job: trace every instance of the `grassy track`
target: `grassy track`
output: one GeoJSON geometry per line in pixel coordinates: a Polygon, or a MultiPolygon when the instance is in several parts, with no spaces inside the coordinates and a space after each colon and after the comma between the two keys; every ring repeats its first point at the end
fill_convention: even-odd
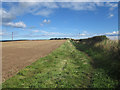
{"type": "Polygon", "coordinates": [[[22,70],[16,75],[5,82],[3,84],[3,88],[54,88],[58,87],[67,88],[86,88],[91,86],[91,75],[93,71],[91,66],[90,63],[90,58],[86,56],[87,55],[83,53],[76,49],[74,45],[72,45],[70,41],[66,41],[61,47],[57,49],[53,52],[47,56],[33,63],[32,65],[28,66],[22,70]]]}

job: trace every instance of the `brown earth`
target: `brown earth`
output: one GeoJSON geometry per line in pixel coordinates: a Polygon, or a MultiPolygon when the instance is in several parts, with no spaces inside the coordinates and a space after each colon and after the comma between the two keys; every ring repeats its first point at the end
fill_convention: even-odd
{"type": "Polygon", "coordinates": [[[2,80],[3,82],[14,75],[21,69],[29,65],[37,60],[41,57],[43,57],[47,55],[51,52],[57,48],[67,40],[45,40],[43,41],[20,41],[6,42],[2,42],[2,80]]]}

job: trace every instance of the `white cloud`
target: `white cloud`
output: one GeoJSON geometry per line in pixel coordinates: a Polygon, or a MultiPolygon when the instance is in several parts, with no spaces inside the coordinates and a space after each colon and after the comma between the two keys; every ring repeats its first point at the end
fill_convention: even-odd
{"type": "Polygon", "coordinates": [[[2,30],[1,28],[0,32],[0,36],[6,35],[10,34],[5,30],[2,30]]]}
{"type": "Polygon", "coordinates": [[[45,19],[44,18],[43,23],[46,23],[48,21],[45,19]]]}
{"type": "Polygon", "coordinates": [[[18,2],[18,4],[16,5],[13,4],[7,12],[2,12],[5,13],[7,17],[11,18],[15,18],[15,17],[20,15],[23,14],[30,13],[34,15],[48,16],[53,13],[54,9],[61,8],[66,8],[74,10],[95,10],[97,6],[106,6],[112,8],[116,8],[117,6],[117,4],[116,3],[112,3],[108,2],[109,3],[104,4],[104,2],[62,2],[58,3],[54,2],[18,2]]]}
{"type": "Polygon", "coordinates": [[[48,19],[49,20],[45,19],[44,19],[40,25],[40,26],[44,26],[44,24],[48,24],[52,21],[48,19]]]}
{"type": "Polygon", "coordinates": [[[2,31],[1,33],[0,31],[0,35],[3,35],[2,31]]]}
{"type": "Polygon", "coordinates": [[[17,1],[22,2],[118,2],[120,0],[2,0],[0,1],[9,2],[16,2],[14,1],[19,2],[17,1]]]}
{"type": "Polygon", "coordinates": [[[9,22],[13,20],[14,19],[15,19],[14,15],[13,15],[5,10],[6,9],[0,8],[0,17],[2,17],[2,22],[9,22]]]}
{"type": "Polygon", "coordinates": [[[45,20],[44,18],[43,23],[49,24],[51,21],[46,19],[45,20]]]}
{"type": "Polygon", "coordinates": [[[47,23],[50,23],[51,21],[49,19],[47,23]]]}
{"type": "Polygon", "coordinates": [[[66,33],[56,32],[50,32],[43,30],[39,30],[39,31],[43,37],[44,36],[55,37],[65,37],[72,36],[74,35],[70,33],[66,33]]]}
{"type": "Polygon", "coordinates": [[[14,15],[14,14],[10,12],[5,10],[6,9],[0,8],[0,17],[2,17],[2,24],[6,26],[14,27],[19,28],[25,28],[26,26],[23,22],[19,22],[13,23],[12,20],[13,20],[17,17],[15,16],[14,15]]]}
{"type": "Polygon", "coordinates": [[[63,33],[55,32],[49,32],[42,30],[40,32],[45,35],[50,35],[48,36],[55,35],[63,35],[63,33]]]}
{"type": "Polygon", "coordinates": [[[115,14],[109,14],[108,18],[112,18],[114,15],[115,14]]]}
{"type": "Polygon", "coordinates": [[[33,14],[36,15],[46,16],[46,17],[53,13],[53,11],[49,9],[43,9],[41,10],[40,10],[37,12],[33,14]]]}
{"type": "Polygon", "coordinates": [[[76,37],[80,38],[85,37],[89,37],[96,36],[107,35],[105,36],[110,37],[114,36],[118,37],[118,36],[120,33],[119,31],[115,31],[107,33],[91,33],[91,34],[86,31],[83,31],[83,33],[80,33],[75,36],[76,37]]]}
{"type": "MultiPolygon", "coordinates": [[[[19,16],[23,14],[30,13],[34,15],[48,16],[49,15],[53,12],[52,8],[57,8],[57,6],[54,2],[50,3],[46,2],[47,3],[35,2],[19,2],[16,4],[11,4],[11,5],[8,10],[3,9],[5,8],[0,8],[0,17],[2,17],[2,22],[3,24],[8,26],[19,27],[19,26],[15,25],[18,23],[15,24],[11,22],[15,19],[16,19],[16,16],[19,16]],[[43,8],[44,6],[44,10],[43,8]]],[[[21,26],[25,27],[25,25],[21,25],[20,27],[23,27],[21,26]]]]}
{"type": "Polygon", "coordinates": [[[3,23],[3,25],[12,27],[19,28],[25,28],[26,26],[23,22],[19,22],[13,23],[14,22],[9,22],[7,23],[3,23]]]}
{"type": "Polygon", "coordinates": [[[80,36],[85,36],[87,34],[80,34],[80,36]]]}
{"type": "Polygon", "coordinates": [[[27,13],[32,13],[30,14],[36,15],[47,16],[51,14],[53,10],[52,9],[59,7],[55,4],[57,3],[51,2],[52,3],[46,2],[19,2],[17,6],[13,5],[13,7],[11,7],[10,12],[10,13],[14,13],[16,16],[19,15],[27,13]]]}
{"type": "Polygon", "coordinates": [[[116,2],[117,3],[110,2],[106,2],[105,6],[109,7],[109,11],[108,18],[112,18],[114,16],[114,12],[113,11],[118,7],[118,3],[116,2]]]}
{"type": "Polygon", "coordinates": [[[106,6],[110,7],[109,10],[111,11],[118,7],[118,3],[112,3],[108,2],[107,1],[106,6]]]}
{"type": "Polygon", "coordinates": [[[118,32],[114,31],[113,30],[113,34],[118,34],[118,32]]]}
{"type": "Polygon", "coordinates": [[[38,32],[40,31],[38,30],[33,30],[33,32],[37,33],[38,32]]]}
{"type": "Polygon", "coordinates": [[[95,3],[90,2],[92,3],[88,3],[84,2],[83,3],[79,2],[68,2],[66,3],[65,1],[64,3],[60,3],[60,7],[62,8],[66,8],[76,10],[95,10],[96,9],[96,5],[99,5],[95,3]]]}
{"type": "Polygon", "coordinates": [[[110,33],[105,33],[105,35],[115,35],[119,34],[119,31],[114,31],[110,33]]]}
{"type": "Polygon", "coordinates": [[[85,36],[89,36],[92,35],[87,32],[88,31],[83,31],[83,33],[80,33],[76,36],[78,37],[85,36]]]}
{"type": "MultiPolygon", "coordinates": [[[[29,2],[23,2],[24,0],[21,2],[19,2],[15,4],[11,4],[11,5],[9,9],[10,10],[5,10],[4,8],[0,8],[0,16],[2,16],[2,21],[4,24],[4,26],[6,22],[6,25],[10,26],[17,27],[17,25],[13,23],[11,23],[15,18],[16,20],[16,16],[20,16],[20,15],[29,13],[35,15],[39,15],[47,17],[53,13],[54,13],[54,10],[58,8],[67,8],[73,10],[92,10],[90,11],[96,10],[96,8],[97,6],[102,7],[106,6],[110,8],[111,12],[112,11],[117,7],[117,3],[113,3],[109,2],[108,3],[100,2],[62,2],[58,3],[54,2],[36,2],[38,1],[34,2],[36,1],[32,2],[33,1],[29,2]]],[[[109,18],[113,17],[114,15],[115,14],[111,13],[109,14],[109,18]]],[[[52,21],[48,20],[46,22],[47,24],[51,22],[52,21]]],[[[43,22],[40,26],[43,26],[43,22]]],[[[23,25],[24,28],[26,26],[24,25],[23,25]]],[[[22,25],[20,26],[22,27],[22,25]]]]}
{"type": "Polygon", "coordinates": [[[89,34],[85,31],[83,31],[85,32],[80,34],[72,33],[68,33],[54,32],[50,32],[43,30],[39,30],[40,33],[44,36],[57,37],[72,37],[70,38],[75,37],[79,37],[79,38],[83,37],[87,36],[86,37],[91,35],[89,34]]]}

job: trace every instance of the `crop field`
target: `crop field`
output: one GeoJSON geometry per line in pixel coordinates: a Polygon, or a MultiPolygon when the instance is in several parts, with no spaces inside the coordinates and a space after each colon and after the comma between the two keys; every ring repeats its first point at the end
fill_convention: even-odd
{"type": "Polygon", "coordinates": [[[20,41],[6,42],[2,42],[2,77],[3,81],[4,81],[14,75],[21,69],[28,65],[29,65],[41,57],[43,57],[47,55],[51,52],[57,48],[63,43],[66,41],[64,40],[42,40],[40,41],[20,41]]]}

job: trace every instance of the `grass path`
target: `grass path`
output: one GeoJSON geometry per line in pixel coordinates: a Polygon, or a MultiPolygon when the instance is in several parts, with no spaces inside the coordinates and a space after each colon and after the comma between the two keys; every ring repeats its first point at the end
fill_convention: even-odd
{"type": "Polygon", "coordinates": [[[33,65],[28,66],[22,70],[16,75],[13,77],[9,79],[5,82],[3,84],[3,88],[58,88],[56,87],[65,88],[84,88],[91,87],[91,82],[92,74],[93,70],[90,64],[90,62],[91,62],[89,57],[87,57],[85,53],[79,51],[72,45],[70,41],[67,41],[53,52],[47,56],[43,58],[40,59],[32,64],[33,65]]]}

